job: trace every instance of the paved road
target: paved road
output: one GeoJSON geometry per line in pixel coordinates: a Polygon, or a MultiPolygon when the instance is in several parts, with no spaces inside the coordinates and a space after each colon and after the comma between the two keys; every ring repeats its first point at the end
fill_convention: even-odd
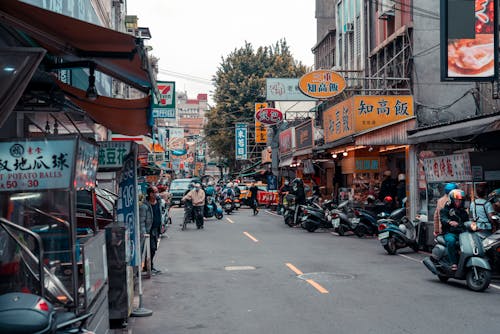
{"type": "Polygon", "coordinates": [[[398,256],[388,256],[375,238],[339,237],[327,231],[311,233],[299,228],[288,228],[279,216],[262,211],[254,218],[249,209],[243,209],[220,220],[210,219],[205,222],[205,229],[199,231],[192,225],[185,231],[181,231],[179,225],[182,215],[182,209],[173,209],[174,223],[169,231],[169,239],[162,239],[157,262],[164,273],[145,281],[144,306],[154,311],[153,316],[146,318],[130,318],[129,331],[135,334],[173,333],[234,334],[275,333],[279,334],[350,333],[426,333],[500,333],[500,280],[483,293],[475,293],[467,290],[463,282],[440,283],[420,262],[425,255],[402,250],[398,256]]]}

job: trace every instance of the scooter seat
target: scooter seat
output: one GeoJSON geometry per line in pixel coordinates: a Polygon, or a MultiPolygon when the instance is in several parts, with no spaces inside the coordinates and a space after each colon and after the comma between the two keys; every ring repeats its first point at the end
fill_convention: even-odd
{"type": "Polygon", "coordinates": [[[436,238],[437,243],[442,245],[446,245],[446,243],[443,235],[438,235],[436,238]]]}

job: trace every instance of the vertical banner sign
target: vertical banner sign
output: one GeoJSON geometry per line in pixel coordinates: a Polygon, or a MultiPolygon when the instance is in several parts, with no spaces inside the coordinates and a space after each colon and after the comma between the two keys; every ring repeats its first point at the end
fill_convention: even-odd
{"type": "Polygon", "coordinates": [[[235,132],[235,146],[236,160],[247,160],[247,124],[245,123],[236,123],[235,132]]]}
{"type": "Polygon", "coordinates": [[[175,107],[175,82],[159,81],[158,80],[157,85],[160,96],[159,102],[155,97],[155,102],[152,108],[152,114],[153,118],[163,118],[174,119],[176,118],[175,107]]]}
{"type": "Polygon", "coordinates": [[[137,235],[138,227],[138,196],[136,192],[137,187],[136,162],[136,153],[134,149],[130,154],[126,156],[121,173],[119,184],[119,195],[117,209],[118,221],[124,223],[126,227],[130,242],[130,261],[129,265],[135,266],[140,262],[138,248],[139,250],[139,235],[137,235]]]}
{"type": "Polygon", "coordinates": [[[497,11],[498,5],[498,0],[441,0],[441,81],[493,81],[498,76],[498,15],[497,11]]]}
{"type": "MultiPolygon", "coordinates": [[[[256,117],[255,122],[255,142],[258,143],[266,143],[267,141],[267,129],[256,117]]],[[[264,108],[268,108],[268,103],[255,103],[255,116],[259,110],[264,108]]]]}

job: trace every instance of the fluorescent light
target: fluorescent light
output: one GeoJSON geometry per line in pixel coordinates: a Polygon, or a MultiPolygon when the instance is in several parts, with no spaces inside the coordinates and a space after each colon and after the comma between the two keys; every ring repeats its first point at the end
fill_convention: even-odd
{"type": "Polygon", "coordinates": [[[40,193],[20,193],[18,194],[12,195],[9,199],[13,201],[17,201],[31,199],[42,197],[40,193]]]}

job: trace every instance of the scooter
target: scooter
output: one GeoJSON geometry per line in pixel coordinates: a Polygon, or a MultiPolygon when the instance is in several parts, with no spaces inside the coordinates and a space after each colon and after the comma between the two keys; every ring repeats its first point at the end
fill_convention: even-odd
{"type": "Polygon", "coordinates": [[[412,221],[405,216],[403,216],[400,220],[384,219],[379,220],[379,231],[378,238],[387,253],[391,255],[395,255],[398,249],[409,247],[418,253],[419,248],[417,236],[417,231],[416,227],[420,222],[419,218],[412,221]]]}
{"type": "Polygon", "coordinates": [[[232,199],[228,197],[224,200],[223,201],[223,205],[222,203],[223,208],[226,213],[227,214],[231,214],[231,213],[234,209],[234,203],[232,199]]]}
{"type": "Polygon", "coordinates": [[[354,229],[354,233],[360,238],[366,235],[378,235],[378,229],[377,216],[371,211],[360,208],[355,208],[353,211],[355,217],[359,219],[359,223],[357,225],[354,229]]]}
{"type": "Polygon", "coordinates": [[[354,217],[353,213],[349,206],[350,201],[344,201],[335,208],[332,208],[327,214],[327,219],[331,220],[333,228],[340,236],[344,236],[348,231],[354,231],[359,222],[359,218],[354,217]]]}
{"type": "Polygon", "coordinates": [[[433,248],[431,257],[426,257],[423,261],[424,265],[434,274],[437,275],[441,282],[446,282],[451,278],[461,280],[465,280],[467,287],[471,290],[479,292],[483,291],[489,286],[491,279],[491,267],[487,260],[485,251],[483,245],[479,236],[476,232],[477,226],[475,222],[469,221],[465,223],[465,231],[459,234],[459,260],[457,270],[452,270],[450,261],[448,260],[445,238],[440,234],[436,239],[437,245],[433,248]]]}
{"type": "Polygon", "coordinates": [[[206,205],[204,209],[204,218],[210,218],[215,216],[219,220],[223,218],[223,212],[222,208],[218,205],[217,204],[212,196],[207,196],[207,201],[206,205]]]}
{"type": "Polygon", "coordinates": [[[284,210],[283,216],[285,224],[291,227],[294,226],[295,213],[296,209],[296,196],[291,194],[287,194],[284,198],[283,200],[283,204],[284,210]]]}
{"type": "Polygon", "coordinates": [[[485,238],[482,242],[483,247],[490,264],[492,268],[493,273],[496,275],[500,275],[500,230],[497,230],[496,232],[485,238]]]}
{"type": "Polygon", "coordinates": [[[184,213],[183,222],[181,226],[181,230],[186,230],[187,226],[187,224],[194,223],[195,223],[194,211],[193,208],[192,201],[188,200],[186,200],[184,204],[184,213]]]}
{"type": "Polygon", "coordinates": [[[332,221],[331,219],[328,219],[327,212],[333,208],[333,201],[326,201],[322,207],[308,207],[304,208],[303,212],[303,216],[301,218],[301,226],[309,232],[313,232],[321,228],[326,229],[333,228],[332,221]]]}
{"type": "Polygon", "coordinates": [[[241,206],[241,202],[239,198],[235,198],[233,201],[234,206],[234,210],[238,210],[241,206]]]}
{"type": "Polygon", "coordinates": [[[90,317],[90,313],[77,317],[74,313],[70,312],[57,311],[49,301],[42,297],[32,294],[17,292],[4,294],[0,296],[0,332],[12,334],[59,334],[79,333],[92,334],[94,333],[83,328],[86,319],[90,317]]]}

